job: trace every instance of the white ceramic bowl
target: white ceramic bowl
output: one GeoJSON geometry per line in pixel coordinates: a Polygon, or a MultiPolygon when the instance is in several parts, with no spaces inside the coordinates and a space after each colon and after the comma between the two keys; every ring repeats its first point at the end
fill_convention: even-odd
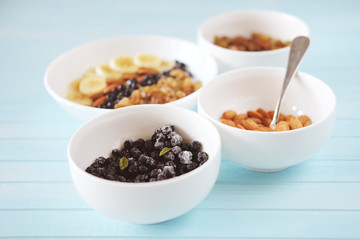
{"type": "MultiPolygon", "coordinates": [[[[154,55],[166,60],[173,61],[178,60],[187,64],[188,68],[193,75],[195,79],[199,80],[204,84],[217,75],[217,65],[214,58],[194,44],[183,40],[169,37],[161,36],[140,35],[138,36],[125,36],[106,39],[101,40],[82,45],[63,54],[54,60],[47,68],[44,81],[46,89],[49,93],[59,104],[73,115],[84,120],[88,120],[102,113],[112,111],[108,109],[103,109],[85,106],[75,103],[66,99],[68,91],[69,84],[83,75],[88,69],[108,62],[113,58],[122,55],[133,57],[141,53],[145,53],[154,55]]],[[[178,106],[190,109],[195,107],[198,91],[197,91],[183,98],[167,104],[169,105],[178,106]]]]}
{"type": "Polygon", "coordinates": [[[82,197],[91,207],[108,216],[125,221],[140,224],[150,224],[165,221],[176,217],[192,209],[206,197],[215,183],[219,171],[221,152],[221,145],[220,136],[216,128],[206,119],[195,112],[183,108],[161,105],[139,105],[133,107],[118,109],[102,115],[86,123],[73,135],[68,146],[68,156],[72,179],[77,190],[82,197]],[[89,174],[84,170],[99,156],[109,156],[113,148],[119,148],[125,140],[141,138],[149,139],[156,128],[169,123],[174,124],[181,135],[202,142],[203,150],[209,154],[209,160],[194,170],[183,175],[157,182],[135,183],[125,183],[107,180],[89,174]]]}
{"type": "Polygon", "coordinates": [[[220,123],[219,120],[225,110],[234,110],[240,113],[245,113],[250,110],[255,110],[260,107],[266,110],[274,110],[278,98],[282,87],[285,69],[272,67],[256,67],[234,70],[220,75],[203,87],[198,100],[198,109],[200,113],[212,121],[219,130],[222,140],[222,152],[225,157],[238,163],[245,168],[257,171],[269,172],[281,170],[299,163],[307,159],[318,150],[330,136],[334,125],[336,101],[333,91],[324,83],[318,79],[305,73],[297,73],[290,83],[284,97],[280,111],[286,115],[291,114],[295,116],[306,115],[310,117],[313,123],[312,125],[299,129],[281,132],[266,132],[243,130],[220,123]]]}
{"type": "Polygon", "coordinates": [[[239,36],[250,37],[253,32],[267,35],[275,39],[286,41],[290,41],[298,36],[309,36],[309,30],[306,24],[301,20],[294,16],[280,12],[264,10],[244,10],[225,13],[215,16],[207,20],[199,27],[197,35],[198,39],[198,45],[214,56],[218,63],[220,72],[242,67],[261,66],[269,66],[286,67],[290,47],[273,50],[253,52],[231,50],[218,46],[213,43],[215,35],[232,37],[239,36]]]}

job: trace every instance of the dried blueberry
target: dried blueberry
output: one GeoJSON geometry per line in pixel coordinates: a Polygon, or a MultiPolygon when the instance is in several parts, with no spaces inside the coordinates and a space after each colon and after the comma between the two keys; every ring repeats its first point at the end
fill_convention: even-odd
{"type": "Polygon", "coordinates": [[[130,150],[133,146],[133,141],[129,140],[126,140],[124,143],[124,148],[130,150]]]}
{"type": "Polygon", "coordinates": [[[175,160],[175,156],[173,152],[169,151],[170,152],[165,153],[163,156],[165,160],[170,161],[174,161],[175,160]]]}
{"type": "Polygon", "coordinates": [[[91,165],[91,167],[95,168],[99,168],[100,167],[99,163],[95,161],[95,163],[94,161],[91,165]]]}
{"type": "Polygon", "coordinates": [[[137,173],[139,171],[138,168],[138,164],[135,162],[131,165],[130,166],[128,169],[128,172],[133,173],[137,173]]]}
{"type": "Polygon", "coordinates": [[[148,175],[146,174],[142,174],[137,176],[136,177],[134,182],[144,182],[148,179],[148,175]]]}
{"type": "Polygon", "coordinates": [[[171,166],[175,168],[176,168],[176,165],[174,161],[167,161],[166,163],[165,161],[165,166],[171,166]]]}
{"type": "Polygon", "coordinates": [[[146,161],[146,164],[151,167],[154,167],[156,164],[156,160],[154,158],[150,157],[148,157],[146,161]]]}
{"type": "Polygon", "coordinates": [[[142,165],[141,164],[138,168],[139,172],[142,173],[147,173],[149,170],[146,166],[142,165]]]}
{"type": "Polygon", "coordinates": [[[167,178],[171,178],[175,176],[175,174],[176,174],[174,169],[173,166],[165,166],[163,169],[163,175],[164,173],[167,178]]]}
{"type": "Polygon", "coordinates": [[[191,171],[197,168],[198,167],[196,163],[194,162],[189,163],[187,166],[186,164],[186,168],[189,170],[187,171],[191,171]]]}
{"type": "Polygon", "coordinates": [[[119,158],[121,154],[121,151],[118,149],[113,149],[111,155],[115,158],[119,158]]]}
{"type": "Polygon", "coordinates": [[[125,177],[120,175],[117,175],[115,178],[115,180],[122,182],[126,182],[127,181],[125,177]]]}
{"type": "Polygon", "coordinates": [[[139,149],[141,149],[144,145],[145,142],[144,139],[140,138],[138,139],[134,142],[134,146],[139,149]]]}
{"type": "Polygon", "coordinates": [[[179,153],[178,156],[180,162],[184,164],[190,164],[192,159],[192,152],[188,151],[183,151],[179,153]]]}
{"type": "Polygon", "coordinates": [[[154,169],[150,172],[149,176],[154,178],[157,177],[161,172],[162,174],[162,170],[160,169],[154,169]]]}
{"type": "Polygon", "coordinates": [[[178,146],[174,146],[171,150],[171,152],[175,154],[176,155],[182,151],[182,149],[178,146]]]}
{"type": "Polygon", "coordinates": [[[167,125],[166,125],[162,127],[161,128],[162,133],[166,135],[167,135],[171,132],[173,132],[175,128],[174,127],[174,126],[169,124],[167,125]]]}
{"type": "Polygon", "coordinates": [[[192,141],[190,145],[192,150],[197,151],[201,149],[201,143],[198,141],[194,141],[196,140],[192,141]]]}
{"type": "Polygon", "coordinates": [[[153,142],[150,140],[146,140],[144,144],[145,149],[147,152],[151,152],[153,149],[153,142]]]}
{"type": "Polygon", "coordinates": [[[138,160],[140,164],[146,164],[147,161],[149,157],[147,155],[143,154],[141,154],[138,160]]]}
{"type": "Polygon", "coordinates": [[[103,157],[100,157],[96,158],[95,162],[98,163],[99,167],[101,167],[105,166],[107,162],[105,158],[103,157]]]}
{"type": "Polygon", "coordinates": [[[164,142],[163,142],[156,140],[155,145],[154,143],[154,148],[159,150],[163,149],[165,145],[164,142]]]}
{"type": "Polygon", "coordinates": [[[183,142],[183,138],[178,134],[177,133],[173,134],[168,134],[171,135],[170,141],[171,141],[172,146],[176,146],[181,144],[183,142]]]}
{"type": "Polygon", "coordinates": [[[204,162],[208,160],[208,158],[209,158],[207,153],[203,151],[202,151],[198,153],[197,157],[197,161],[200,162],[204,162]]]}
{"type": "Polygon", "coordinates": [[[165,145],[166,147],[170,147],[171,149],[172,146],[171,141],[167,140],[166,142],[165,140],[165,145]]]}
{"type": "Polygon", "coordinates": [[[158,173],[157,180],[158,181],[165,180],[166,178],[166,177],[164,173],[160,173],[159,175],[158,173]]]}
{"type": "Polygon", "coordinates": [[[166,139],[166,135],[162,133],[158,133],[157,135],[156,133],[156,141],[164,142],[166,139]]]}
{"type": "Polygon", "coordinates": [[[88,167],[87,167],[85,171],[91,174],[94,172],[95,168],[91,166],[90,166],[88,167]]]}
{"type": "Polygon", "coordinates": [[[115,179],[114,175],[105,175],[105,178],[109,180],[115,180],[115,179]]]}
{"type": "Polygon", "coordinates": [[[159,155],[159,153],[155,151],[153,151],[150,153],[150,157],[154,159],[157,159],[159,155]]]}
{"type": "Polygon", "coordinates": [[[130,150],[130,152],[131,156],[135,158],[136,159],[140,157],[142,153],[141,152],[138,148],[134,147],[130,150]]]}

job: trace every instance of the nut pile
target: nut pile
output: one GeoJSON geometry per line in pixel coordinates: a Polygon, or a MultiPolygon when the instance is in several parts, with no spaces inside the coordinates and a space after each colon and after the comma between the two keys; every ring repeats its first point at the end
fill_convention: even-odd
{"type": "Polygon", "coordinates": [[[246,38],[241,36],[230,37],[226,36],[215,36],[214,43],[215,44],[221,47],[226,48],[233,50],[244,51],[259,51],[272,50],[282,48],[290,45],[289,41],[285,42],[279,41],[281,40],[276,40],[266,35],[257,33],[253,33],[250,38],[246,38]]]}
{"type": "Polygon", "coordinates": [[[151,55],[145,54],[140,54],[133,59],[131,58],[122,56],[112,59],[109,64],[104,64],[88,70],[80,79],[73,81],[70,85],[67,99],[80,104],[94,107],[111,109],[140,104],[160,104],[170,102],[184,97],[199,89],[202,85],[200,81],[194,81],[185,64],[178,61],[172,62],[168,62],[151,55]]]}
{"type": "Polygon", "coordinates": [[[98,177],[110,180],[125,182],[150,182],[163,180],[179,176],[195,169],[206,162],[208,159],[208,154],[202,150],[202,144],[197,141],[186,142],[180,134],[175,131],[175,127],[169,124],[156,129],[150,140],[145,140],[140,138],[135,141],[126,140],[122,149],[113,149],[109,158],[98,157],[90,166],[86,168],[86,172],[98,177]]]}
{"type": "Polygon", "coordinates": [[[246,130],[264,131],[268,132],[273,131],[283,131],[292,130],[308,126],[312,124],[310,119],[308,116],[304,115],[297,117],[290,115],[285,116],[284,114],[280,113],[278,122],[276,126],[275,130],[273,130],[269,127],[273,117],[275,111],[266,111],[259,107],[256,111],[249,111],[246,113],[237,114],[235,111],[231,110],[225,111],[221,117],[220,122],[230,126],[235,127],[246,130]]]}

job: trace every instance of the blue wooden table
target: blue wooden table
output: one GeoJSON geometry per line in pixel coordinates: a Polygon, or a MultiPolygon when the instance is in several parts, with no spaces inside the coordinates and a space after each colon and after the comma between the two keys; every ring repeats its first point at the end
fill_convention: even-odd
{"type": "Polygon", "coordinates": [[[125,1],[92,1],[0,0],[0,233],[0,239],[119,239],[206,239],[240,238],[249,239],[360,239],[360,42],[360,1],[287,1],[246,1],[216,0],[206,1],[197,0],[169,1],[162,0],[150,1],[133,0],[125,1]],[[67,144],[73,132],[83,124],[59,107],[46,92],[43,83],[44,72],[49,62],[66,50],[90,41],[113,36],[137,34],[155,34],[172,36],[196,42],[196,31],[201,22],[213,15],[226,11],[243,9],[268,9],[282,11],[298,16],[309,25],[312,43],[300,69],[321,79],[333,89],[338,101],[335,127],[331,137],[323,148],[306,162],[278,173],[256,173],[244,169],[226,159],[222,159],[221,169],[217,182],[208,197],[192,211],[176,219],[160,224],[144,226],[126,223],[108,218],[88,207],[75,190],[70,177],[66,154],[67,144]]]}

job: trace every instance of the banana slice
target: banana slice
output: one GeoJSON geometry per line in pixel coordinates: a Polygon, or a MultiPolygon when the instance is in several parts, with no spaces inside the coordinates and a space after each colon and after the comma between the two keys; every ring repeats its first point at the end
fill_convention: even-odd
{"type": "Polygon", "coordinates": [[[79,84],[79,92],[87,96],[91,96],[92,95],[100,92],[104,90],[107,85],[106,82],[105,78],[95,75],[94,76],[90,76],[82,78],[79,84]]]}
{"type": "Polygon", "coordinates": [[[79,92],[79,88],[80,82],[82,79],[80,79],[73,81],[69,86],[69,94],[67,95],[67,99],[74,102],[78,103],[82,105],[90,106],[92,103],[92,99],[84,95],[79,92]]]}
{"type": "Polygon", "coordinates": [[[88,97],[83,95],[79,92],[70,92],[67,97],[67,99],[71,101],[82,105],[91,106],[92,102],[92,99],[88,97]]]}
{"type": "Polygon", "coordinates": [[[146,54],[138,54],[134,59],[135,64],[141,67],[150,68],[156,68],[160,66],[162,61],[157,57],[152,55],[146,54]]]}
{"type": "Polygon", "coordinates": [[[108,64],[103,64],[95,68],[95,71],[98,76],[103,77],[107,79],[117,79],[121,78],[122,74],[121,72],[113,70],[108,64]]]}
{"type": "Polygon", "coordinates": [[[174,62],[163,61],[165,60],[161,61],[161,64],[155,69],[160,72],[167,71],[173,68],[176,64],[175,62],[174,62]]]}
{"type": "Polygon", "coordinates": [[[138,66],[135,65],[133,59],[128,57],[122,56],[114,58],[110,62],[110,66],[113,70],[117,71],[124,72],[132,73],[137,71],[138,70],[138,66]]]}

